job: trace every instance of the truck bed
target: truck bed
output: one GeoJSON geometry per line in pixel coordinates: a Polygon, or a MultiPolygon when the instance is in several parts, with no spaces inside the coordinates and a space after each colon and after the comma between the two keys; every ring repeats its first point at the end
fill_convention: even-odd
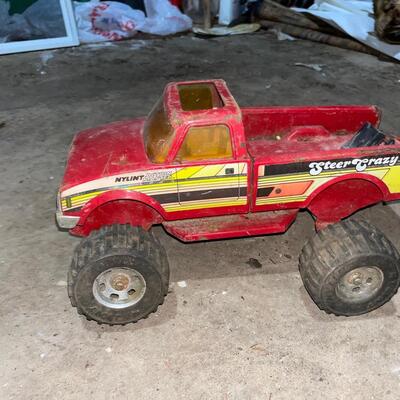
{"type": "MultiPolygon", "coordinates": [[[[375,106],[325,106],[323,107],[285,107],[253,108],[241,108],[242,116],[248,151],[253,158],[258,159],[271,156],[275,157],[284,154],[293,156],[293,154],[336,150],[340,150],[344,143],[350,140],[367,121],[377,128],[380,122],[380,112],[375,106]]],[[[400,144],[396,139],[396,145],[400,144]]]]}

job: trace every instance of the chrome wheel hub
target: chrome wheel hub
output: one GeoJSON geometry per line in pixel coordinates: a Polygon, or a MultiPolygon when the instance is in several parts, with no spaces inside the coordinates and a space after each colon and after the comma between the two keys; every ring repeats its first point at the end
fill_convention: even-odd
{"type": "Polygon", "coordinates": [[[382,286],[384,279],[382,271],[378,267],[373,266],[369,267],[360,267],[350,271],[341,278],[337,286],[336,291],[338,297],[347,302],[358,303],[366,301],[372,298],[379,290],[382,286]]]}
{"type": "Polygon", "coordinates": [[[142,275],[136,270],[128,268],[111,268],[98,275],[93,284],[93,295],[99,303],[107,307],[115,309],[120,309],[129,307],[139,302],[144,296],[146,289],[146,283],[142,275]]]}

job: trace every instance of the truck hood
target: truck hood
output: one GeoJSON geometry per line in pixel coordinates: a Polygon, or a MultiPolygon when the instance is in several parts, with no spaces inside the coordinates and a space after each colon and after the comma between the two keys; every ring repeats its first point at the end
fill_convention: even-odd
{"type": "Polygon", "coordinates": [[[141,118],[133,120],[118,122],[83,131],[77,134],[72,143],[63,180],[60,189],[61,192],[77,185],[101,178],[134,171],[140,169],[146,169],[150,164],[145,151],[142,134],[145,118],[141,118]]]}

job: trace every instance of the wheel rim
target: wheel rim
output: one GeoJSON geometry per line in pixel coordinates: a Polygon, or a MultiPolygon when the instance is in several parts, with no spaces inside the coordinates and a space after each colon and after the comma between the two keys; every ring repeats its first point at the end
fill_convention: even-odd
{"type": "Polygon", "coordinates": [[[336,291],[337,295],[343,300],[353,303],[357,303],[364,302],[371,299],[379,290],[383,286],[384,277],[380,268],[373,266],[368,267],[360,267],[352,270],[345,274],[340,280],[337,286],[336,291]]]}
{"type": "Polygon", "coordinates": [[[118,309],[126,308],[138,303],[144,296],[146,289],[146,283],[142,275],[134,269],[128,268],[112,268],[103,272],[97,276],[93,284],[93,295],[99,303],[109,308],[118,309]]]}

